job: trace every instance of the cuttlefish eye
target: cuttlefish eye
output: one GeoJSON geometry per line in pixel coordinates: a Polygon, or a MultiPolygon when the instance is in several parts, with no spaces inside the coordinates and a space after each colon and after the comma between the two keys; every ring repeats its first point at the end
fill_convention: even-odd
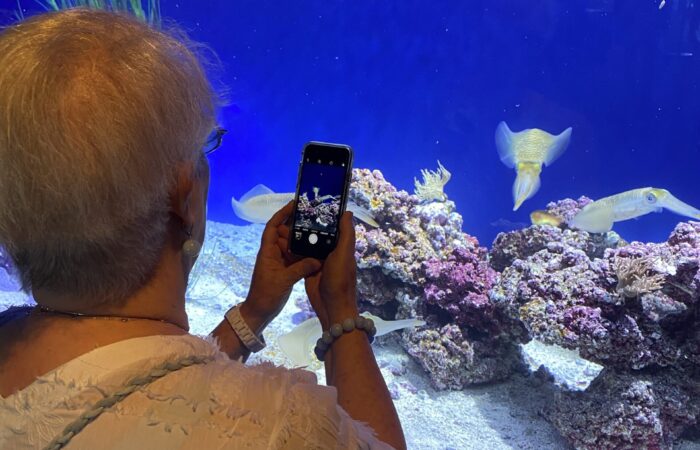
{"type": "Polygon", "coordinates": [[[657,199],[656,195],[655,194],[650,192],[651,193],[646,194],[646,201],[651,204],[652,204],[656,203],[657,199]]]}

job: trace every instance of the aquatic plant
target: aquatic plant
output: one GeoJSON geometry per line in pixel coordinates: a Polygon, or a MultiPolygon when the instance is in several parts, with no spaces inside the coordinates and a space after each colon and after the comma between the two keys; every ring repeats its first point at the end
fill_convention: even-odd
{"type": "Polygon", "coordinates": [[[414,178],[415,189],[414,192],[416,196],[425,202],[436,201],[446,201],[447,197],[444,191],[444,187],[449,181],[451,177],[451,173],[438,161],[438,167],[437,171],[432,171],[422,168],[421,173],[423,179],[420,183],[417,178],[414,178]]]}
{"type": "Polygon", "coordinates": [[[663,283],[665,278],[665,274],[651,274],[653,271],[654,261],[649,258],[616,258],[613,263],[613,267],[618,279],[618,284],[616,289],[619,294],[629,298],[634,298],[643,294],[659,290],[663,287],[663,283]]]}
{"type": "MultiPolygon", "coordinates": [[[[140,20],[153,26],[160,27],[162,18],[161,13],[160,0],[144,0],[36,0],[34,1],[48,11],[55,11],[80,7],[94,9],[98,9],[132,14],[140,20]]],[[[16,14],[18,19],[23,20],[24,16],[22,8],[19,0],[17,0],[18,7],[16,14]]]]}

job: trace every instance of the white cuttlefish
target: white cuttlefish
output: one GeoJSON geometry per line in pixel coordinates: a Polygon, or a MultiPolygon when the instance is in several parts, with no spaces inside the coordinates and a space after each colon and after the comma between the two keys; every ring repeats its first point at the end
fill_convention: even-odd
{"type": "Polygon", "coordinates": [[[558,135],[553,135],[540,129],[528,129],[518,132],[511,131],[505,122],[500,122],[496,130],[495,139],[498,152],[501,160],[506,166],[516,169],[517,175],[513,186],[514,212],[518,209],[524,201],[533,196],[538,190],[540,186],[540,175],[543,164],[549,166],[565,151],[569,143],[572,131],[571,126],[558,135]]]}
{"type": "MultiPolygon", "coordinates": [[[[254,223],[267,223],[275,213],[295,198],[295,193],[276,193],[264,185],[259,184],[246,193],[238,200],[232,197],[232,205],[235,215],[244,220],[254,223]]],[[[349,200],[347,204],[347,209],[353,213],[354,217],[374,227],[378,227],[379,225],[372,216],[370,212],[349,200]]]]}
{"type": "Polygon", "coordinates": [[[569,222],[569,226],[593,233],[604,233],[611,230],[614,222],[622,221],[634,218],[653,212],[661,212],[664,207],[678,214],[700,220],[700,211],[676,198],[668,190],[649,187],[627,191],[592,202],[580,210],[569,222]]]}
{"type": "MultiPolygon", "coordinates": [[[[313,361],[313,354],[312,350],[316,343],[322,334],[322,328],[319,319],[315,316],[303,322],[291,331],[283,335],[278,338],[278,344],[283,353],[291,360],[295,367],[303,367],[311,365],[313,361]]],[[[387,321],[363,311],[362,316],[371,319],[374,323],[377,330],[376,336],[381,336],[399,329],[424,325],[425,321],[415,319],[391,320],[387,321]]]]}

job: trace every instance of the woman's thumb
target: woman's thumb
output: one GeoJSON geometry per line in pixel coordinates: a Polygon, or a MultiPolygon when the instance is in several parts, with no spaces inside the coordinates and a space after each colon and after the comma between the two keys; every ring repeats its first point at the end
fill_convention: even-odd
{"type": "Polygon", "coordinates": [[[295,283],[301,279],[309,276],[321,269],[322,264],[319,260],[312,258],[305,258],[289,266],[287,270],[291,277],[293,282],[295,283]]]}

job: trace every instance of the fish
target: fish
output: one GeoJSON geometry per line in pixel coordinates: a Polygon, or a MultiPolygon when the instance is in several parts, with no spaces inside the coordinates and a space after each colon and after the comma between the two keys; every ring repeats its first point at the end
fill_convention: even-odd
{"type": "MultiPolygon", "coordinates": [[[[246,193],[238,200],[232,197],[232,208],[237,217],[243,220],[253,223],[267,223],[275,213],[295,198],[295,193],[276,193],[266,186],[259,184],[254,187],[246,193]]],[[[347,201],[347,210],[351,211],[357,219],[373,227],[380,227],[370,212],[351,201],[347,201]]]]}
{"type": "Polygon", "coordinates": [[[604,233],[612,230],[613,223],[639,217],[652,212],[661,212],[664,208],[681,215],[700,220],[700,210],[681,201],[672,195],[668,190],[650,187],[631,190],[600,199],[585,206],[568,222],[571,227],[593,233],[604,233]]]}
{"type": "Polygon", "coordinates": [[[505,122],[500,122],[496,130],[495,139],[498,152],[501,160],[506,166],[516,169],[517,175],[513,187],[514,211],[518,210],[524,201],[534,196],[540,186],[540,174],[542,170],[542,165],[548,166],[561,156],[568,146],[571,138],[572,128],[568,128],[558,135],[553,135],[540,129],[528,129],[518,132],[511,131],[505,122]]]}
{"type": "MultiPolygon", "coordinates": [[[[317,341],[322,336],[322,330],[320,322],[316,316],[303,322],[291,331],[279,337],[277,343],[282,351],[294,365],[294,367],[308,367],[313,361],[313,349],[317,341]]],[[[377,330],[376,336],[381,336],[396,330],[409,327],[421,326],[425,324],[423,320],[414,319],[392,320],[386,321],[365,311],[361,315],[372,320],[377,330]]]]}
{"type": "Polygon", "coordinates": [[[545,210],[535,210],[530,215],[531,223],[534,225],[549,225],[555,227],[560,227],[565,221],[559,217],[552,214],[545,210]]]}

